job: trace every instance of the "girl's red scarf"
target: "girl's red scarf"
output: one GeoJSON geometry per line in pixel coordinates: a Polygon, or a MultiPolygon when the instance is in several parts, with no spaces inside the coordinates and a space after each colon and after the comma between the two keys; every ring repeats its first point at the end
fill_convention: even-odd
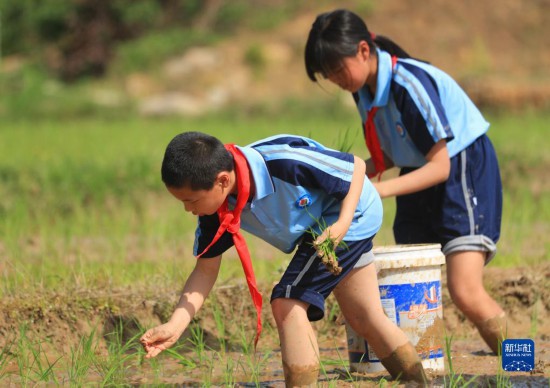
{"type": "MultiPolygon", "coordinates": [[[[374,120],[378,107],[372,107],[367,113],[367,118],[364,125],[364,134],[367,147],[371,155],[371,158],[374,164],[375,172],[367,175],[369,179],[378,175],[378,179],[380,180],[382,172],[386,169],[383,152],[380,145],[375,125],[374,120]]],[[[397,61],[397,57],[392,55],[392,68],[395,68],[397,61]]]]}
{"type": "Polygon", "coordinates": [[[236,148],[234,144],[228,144],[224,146],[233,156],[236,172],[236,181],[238,190],[236,203],[233,210],[229,210],[228,205],[228,197],[217,211],[220,221],[220,225],[218,230],[212,241],[197,258],[201,257],[226,231],[232,234],[233,240],[243,267],[250,293],[252,297],[257,314],[257,321],[256,336],[254,342],[254,346],[256,347],[262,328],[261,316],[262,304],[262,297],[257,287],[255,277],[249,252],[244,238],[240,232],[240,219],[241,213],[248,200],[250,192],[250,174],[246,158],[241,151],[236,148]]]}

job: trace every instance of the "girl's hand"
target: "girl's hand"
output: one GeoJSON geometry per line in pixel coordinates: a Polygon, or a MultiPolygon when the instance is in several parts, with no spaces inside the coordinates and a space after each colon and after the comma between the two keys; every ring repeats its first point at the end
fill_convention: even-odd
{"type": "Polygon", "coordinates": [[[160,325],[154,328],[150,329],[140,338],[140,342],[147,353],[145,357],[150,358],[157,356],[161,352],[169,348],[174,345],[181,335],[181,334],[169,321],[168,323],[160,325]]]}
{"type": "Polygon", "coordinates": [[[381,198],[385,198],[387,196],[385,192],[383,190],[384,186],[381,183],[383,182],[373,182],[375,181],[371,182],[374,187],[378,193],[381,198]]]}
{"type": "Polygon", "coordinates": [[[381,198],[411,194],[428,188],[434,186],[447,180],[450,172],[450,160],[445,140],[444,139],[437,142],[428,153],[426,156],[427,163],[412,172],[393,178],[377,182],[372,182],[381,198]]]}

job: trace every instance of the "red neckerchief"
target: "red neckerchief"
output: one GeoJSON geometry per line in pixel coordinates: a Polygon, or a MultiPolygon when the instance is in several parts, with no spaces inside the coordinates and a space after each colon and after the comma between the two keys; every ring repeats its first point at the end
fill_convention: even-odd
{"type": "MultiPolygon", "coordinates": [[[[367,175],[369,179],[377,176],[380,181],[382,172],[385,171],[386,167],[384,161],[384,155],[380,145],[374,121],[374,117],[377,113],[378,107],[372,107],[367,113],[367,118],[364,125],[364,133],[366,144],[371,156],[375,168],[375,172],[367,175]]],[[[392,69],[394,69],[397,62],[397,57],[392,55],[392,69]]]]}
{"type": "Polygon", "coordinates": [[[224,202],[217,211],[220,221],[220,225],[212,241],[197,257],[199,258],[227,231],[232,234],[233,240],[239,256],[246,277],[247,283],[257,314],[257,321],[256,336],[254,342],[254,346],[256,347],[262,328],[261,316],[262,304],[262,297],[257,287],[249,251],[244,238],[240,232],[240,219],[241,213],[248,200],[250,192],[250,181],[249,170],[246,158],[241,151],[236,148],[234,144],[226,144],[225,148],[233,155],[236,173],[237,193],[237,200],[233,210],[228,210],[228,199],[226,198],[224,202]]]}

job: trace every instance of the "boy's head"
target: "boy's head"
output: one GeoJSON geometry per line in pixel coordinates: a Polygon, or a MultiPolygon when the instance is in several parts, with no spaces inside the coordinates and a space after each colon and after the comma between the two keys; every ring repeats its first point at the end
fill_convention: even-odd
{"type": "Polygon", "coordinates": [[[217,138],[203,133],[195,132],[186,132],[178,135],[171,140],[166,149],[162,164],[161,172],[162,180],[173,195],[184,203],[186,210],[198,215],[213,214],[221,205],[229,193],[234,177],[232,181],[234,166],[233,159],[231,155],[217,138]]]}

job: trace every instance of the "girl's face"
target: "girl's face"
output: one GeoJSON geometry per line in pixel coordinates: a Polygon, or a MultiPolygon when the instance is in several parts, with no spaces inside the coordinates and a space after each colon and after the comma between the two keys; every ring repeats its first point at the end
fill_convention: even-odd
{"type": "Polygon", "coordinates": [[[357,54],[355,56],[343,58],[341,67],[325,76],[327,79],[341,88],[352,93],[356,92],[364,86],[371,75],[371,67],[369,61],[370,55],[370,51],[366,42],[362,41],[359,45],[357,54]]]}

